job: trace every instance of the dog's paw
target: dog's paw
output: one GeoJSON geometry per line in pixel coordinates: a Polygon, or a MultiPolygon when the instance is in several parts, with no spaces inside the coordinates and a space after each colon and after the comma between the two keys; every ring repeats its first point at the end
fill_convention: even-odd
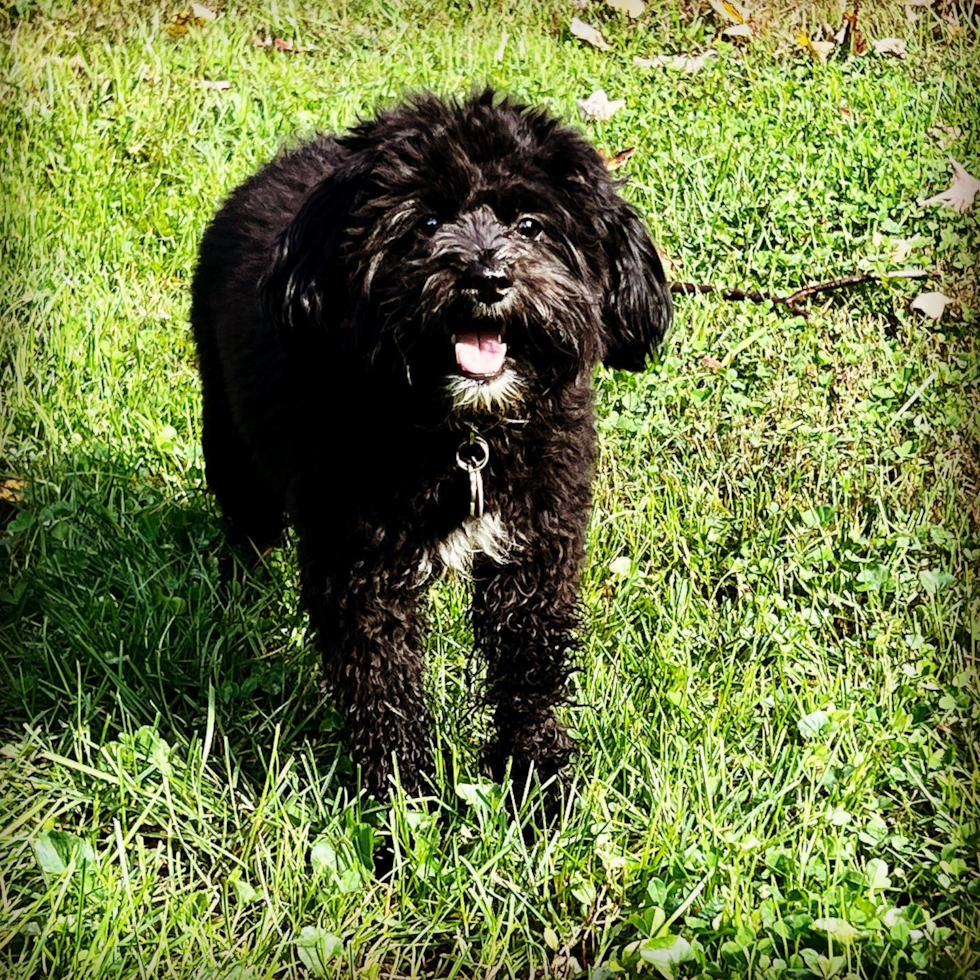
{"type": "Polygon", "coordinates": [[[515,793],[523,795],[529,780],[537,780],[545,790],[544,795],[547,799],[561,801],[563,787],[567,785],[568,771],[574,751],[574,742],[557,719],[549,715],[509,730],[502,730],[496,739],[487,745],[482,758],[484,769],[497,782],[503,782],[509,774],[515,793]]]}

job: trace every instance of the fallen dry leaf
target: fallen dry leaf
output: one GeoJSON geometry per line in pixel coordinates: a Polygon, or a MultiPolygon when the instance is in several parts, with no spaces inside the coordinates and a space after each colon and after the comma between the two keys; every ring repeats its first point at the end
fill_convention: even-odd
{"type": "Polygon", "coordinates": [[[210,8],[194,2],[189,8],[175,14],[165,28],[166,32],[171,36],[176,38],[185,35],[191,26],[202,27],[209,22],[215,19],[216,15],[210,8]]]}
{"type": "Polygon", "coordinates": [[[970,174],[955,159],[949,157],[954,174],[951,185],[947,190],[928,199],[919,202],[924,206],[940,204],[950,207],[960,213],[965,213],[972,208],[976,194],[980,191],[980,180],[970,174]]]}
{"type": "Polygon", "coordinates": [[[948,126],[940,124],[927,129],[927,134],[936,139],[940,149],[945,150],[962,135],[962,130],[956,126],[948,126]]]}
{"type": "Polygon", "coordinates": [[[182,36],[186,34],[192,22],[192,15],[185,11],[175,14],[165,28],[168,35],[175,38],[182,36]]]}
{"type": "Polygon", "coordinates": [[[198,26],[202,26],[206,23],[214,20],[217,16],[215,12],[204,4],[193,2],[190,6],[192,15],[197,22],[198,26]]]}
{"type": "Polygon", "coordinates": [[[951,298],[939,292],[931,292],[921,294],[911,301],[911,308],[920,312],[932,319],[937,321],[943,316],[946,306],[954,302],[951,298]]]}
{"type": "Polygon", "coordinates": [[[717,51],[713,49],[708,49],[698,56],[676,55],[663,55],[648,59],[634,56],[633,62],[639,67],[645,68],[666,67],[689,74],[693,74],[703,68],[707,59],[717,57],[717,51]]]}
{"type": "Polygon", "coordinates": [[[644,13],[646,5],[642,0],[606,0],[607,5],[611,8],[625,13],[630,17],[635,19],[640,17],[644,13]]]}
{"type": "Polygon", "coordinates": [[[715,12],[723,19],[735,24],[745,24],[749,19],[749,12],[743,7],[731,0],[709,0],[710,5],[715,12]]]}
{"type": "Polygon", "coordinates": [[[576,37],[586,42],[603,51],[608,51],[612,49],[599,30],[576,17],[570,21],[570,31],[576,37]]]}
{"type": "Polygon", "coordinates": [[[889,55],[900,58],[905,58],[907,53],[905,40],[890,37],[874,40],[872,43],[876,54],[883,55],[889,55]]]}
{"type": "Polygon", "coordinates": [[[746,23],[742,23],[728,27],[721,32],[721,37],[731,40],[738,41],[747,41],[753,39],[754,35],[753,31],[750,25],[746,23]]]}
{"type": "Polygon", "coordinates": [[[859,56],[867,52],[868,48],[867,42],[858,24],[858,4],[856,0],[854,13],[843,13],[842,38],[836,38],[840,44],[847,44],[852,55],[859,56]]]}
{"type": "Polygon", "coordinates": [[[931,6],[934,0],[906,0],[905,7],[905,14],[908,22],[914,24],[919,20],[920,14],[916,12],[915,8],[923,8],[931,6]]]}
{"type": "Polygon", "coordinates": [[[821,64],[825,64],[835,47],[835,42],[826,40],[813,40],[805,31],[800,31],[796,36],[797,43],[802,47],[810,52],[813,57],[821,64]]]}
{"type": "Polygon", "coordinates": [[[200,84],[202,88],[219,91],[229,90],[232,86],[232,83],[227,80],[202,80],[200,84]]]}
{"type": "Polygon", "coordinates": [[[603,161],[607,171],[613,171],[624,165],[636,152],[636,147],[629,147],[621,150],[614,154],[610,154],[604,150],[600,148],[599,153],[603,161]]]}
{"type": "Polygon", "coordinates": [[[626,105],[625,99],[609,100],[603,89],[595,90],[587,99],[578,100],[580,114],[585,121],[606,121],[626,105]]]}
{"type": "Polygon", "coordinates": [[[27,481],[23,479],[13,478],[0,480],[0,501],[12,503],[19,503],[23,502],[23,491],[27,486],[27,481]]]}
{"type": "Polygon", "coordinates": [[[819,41],[815,40],[810,42],[809,48],[815,59],[821,64],[825,64],[836,46],[833,41],[819,41]]]}
{"type": "Polygon", "coordinates": [[[830,41],[811,41],[809,47],[812,53],[818,62],[822,64],[826,63],[835,46],[834,42],[830,41]]]}

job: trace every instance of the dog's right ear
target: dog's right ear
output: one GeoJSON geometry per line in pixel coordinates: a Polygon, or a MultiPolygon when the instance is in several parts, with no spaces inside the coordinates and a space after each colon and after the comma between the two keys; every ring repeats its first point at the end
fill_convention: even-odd
{"type": "Polygon", "coordinates": [[[335,313],[346,301],[347,282],[339,266],[349,216],[362,198],[366,168],[360,160],[352,159],[344,162],[309,192],[292,221],[277,240],[269,269],[259,284],[259,296],[263,311],[285,336],[294,335],[305,328],[322,326],[327,311],[335,313]]]}

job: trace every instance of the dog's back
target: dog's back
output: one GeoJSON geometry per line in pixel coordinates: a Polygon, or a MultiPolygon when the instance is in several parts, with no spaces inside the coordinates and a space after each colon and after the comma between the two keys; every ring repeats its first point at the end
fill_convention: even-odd
{"type": "MultiPolygon", "coordinates": [[[[204,234],[192,286],[191,322],[198,350],[203,389],[205,416],[212,421],[208,456],[223,449],[214,445],[218,438],[229,444],[227,452],[244,447],[268,486],[281,497],[294,467],[292,452],[294,421],[290,393],[284,377],[285,354],[280,336],[261,308],[258,286],[269,269],[278,238],[294,218],[308,192],[329,176],[341,151],[334,139],[323,137],[292,151],[284,152],[230,193],[204,234]]],[[[220,500],[223,488],[215,487],[220,500]]]]}

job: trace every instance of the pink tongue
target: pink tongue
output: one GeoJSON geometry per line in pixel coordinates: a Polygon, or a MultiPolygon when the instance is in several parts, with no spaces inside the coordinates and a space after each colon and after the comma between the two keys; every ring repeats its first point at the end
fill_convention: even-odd
{"type": "Polygon", "coordinates": [[[457,333],[455,348],[457,363],[461,370],[468,375],[478,377],[488,377],[498,374],[502,368],[506,352],[506,346],[500,339],[499,335],[475,330],[457,333]]]}

